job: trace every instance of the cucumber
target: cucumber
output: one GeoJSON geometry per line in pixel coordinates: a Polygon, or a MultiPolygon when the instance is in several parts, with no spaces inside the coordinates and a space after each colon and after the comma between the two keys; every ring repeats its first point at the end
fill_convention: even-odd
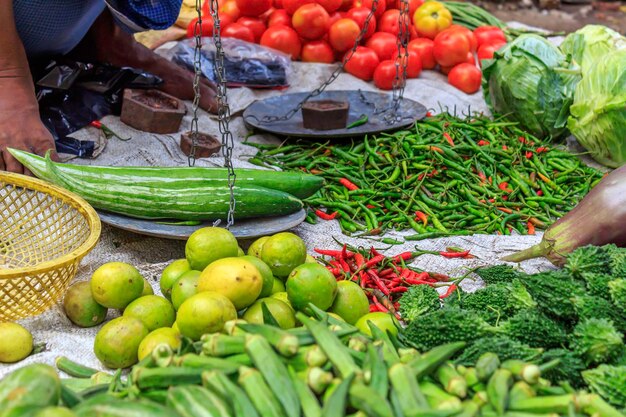
{"type": "MultiPolygon", "coordinates": [[[[204,186],[209,184],[218,188],[227,189],[228,181],[228,171],[224,168],[180,167],[116,167],[82,166],[71,164],[53,163],[61,173],[75,177],[81,177],[86,180],[103,182],[108,181],[115,183],[130,183],[140,186],[150,187],[185,188],[191,186],[204,186]]],[[[323,178],[313,175],[290,172],[250,169],[235,169],[237,185],[252,185],[282,191],[302,199],[309,197],[322,187],[324,182],[323,178]]],[[[52,177],[46,162],[45,158],[26,152],[10,148],[10,153],[39,178],[52,181],[52,177]]]]}
{"type": "Polygon", "coordinates": [[[229,406],[216,395],[205,388],[193,385],[173,387],[168,391],[167,401],[167,405],[178,412],[181,417],[230,417],[232,414],[229,406]]]}
{"type": "Polygon", "coordinates": [[[0,381],[0,410],[7,410],[14,407],[31,405],[44,407],[58,404],[61,392],[61,384],[60,379],[53,367],[43,364],[34,364],[26,366],[15,371],[0,381]]]}
{"type": "Polygon", "coordinates": [[[102,398],[95,397],[78,405],[73,410],[77,417],[181,417],[175,410],[152,402],[144,401],[133,401],[102,397],[102,398]]]}

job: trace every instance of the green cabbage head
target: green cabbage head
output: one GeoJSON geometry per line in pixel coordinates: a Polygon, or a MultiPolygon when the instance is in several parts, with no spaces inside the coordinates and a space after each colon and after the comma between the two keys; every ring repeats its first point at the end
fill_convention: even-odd
{"type": "Polygon", "coordinates": [[[570,109],[571,115],[568,121],[568,127],[579,143],[587,149],[595,160],[606,166],[616,168],[626,163],[626,49],[611,52],[598,60],[584,75],[575,92],[573,104],[570,109]]]}
{"type": "Polygon", "coordinates": [[[563,53],[571,55],[573,59],[580,67],[584,76],[596,62],[603,59],[609,53],[615,50],[626,48],[626,38],[617,32],[605,26],[597,25],[587,25],[581,29],[567,36],[560,46],[563,53]]]}
{"type": "Polygon", "coordinates": [[[580,72],[558,48],[542,37],[535,35],[522,35],[496,52],[493,60],[483,61],[483,90],[487,104],[493,112],[506,115],[509,119],[519,122],[520,126],[540,138],[551,137],[556,139],[567,134],[567,120],[575,87],[580,78],[580,72]]]}

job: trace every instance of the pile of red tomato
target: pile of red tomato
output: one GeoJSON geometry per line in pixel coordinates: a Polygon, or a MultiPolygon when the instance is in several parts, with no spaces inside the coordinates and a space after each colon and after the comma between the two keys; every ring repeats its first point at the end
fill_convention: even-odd
{"type": "MultiPolygon", "coordinates": [[[[372,8],[373,0],[225,0],[219,7],[222,35],[260,44],[289,54],[293,59],[308,62],[331,63],[343,60],[351,51],[372,8]]],[[[437,69],[447,75],[450,84],[471,95],[480,89],[482,73],[476,63],[493,56],[494,51],[506,43],[506,35],[497,27],[484,26],[472,31],[464,27],[453,24],[453,18],[444,5],[436,1],[409,0],[409,24],[411,40],[408,45],[407,78],[417,78],[423,69],[437,69]]],[[[399,30],[400,0],[378,0],[376,10],[361,43],[344,67],[347,72],[366,81],[373,80],[378,89],[391,90],[396,74],[396,60],[407,55],[404,50],[398,55],[397,41],[399,30]]],[[[205,1],[203,8],[202,35],[212,36],[213,24],[209,10],[209,1],[205,1]]],[[[193,36],[195,20],[188,26],[188,37],[193,36]]]]}

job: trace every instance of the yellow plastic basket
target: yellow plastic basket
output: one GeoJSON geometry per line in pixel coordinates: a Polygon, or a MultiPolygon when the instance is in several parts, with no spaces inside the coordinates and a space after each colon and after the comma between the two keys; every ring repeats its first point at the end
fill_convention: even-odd
{"type": "Polygon", "coordinates": [[[76,274],[80,260],[96,245],[102,230],[98,214],[86,201],[72,193],[43,181],[21,175],[0,171],[0,322],[13,321],[42,313],[59,301],[76,274]]]}

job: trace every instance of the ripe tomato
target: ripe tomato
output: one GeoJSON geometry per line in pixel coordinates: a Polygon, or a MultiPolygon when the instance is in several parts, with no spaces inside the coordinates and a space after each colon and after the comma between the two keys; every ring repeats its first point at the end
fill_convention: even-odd
{"type": "Polygon", "coordinates": [[[464,62],[475,66],[476,64],[476,60],[474,54],[475,53],[469,52],[467,56],[465,61],[464,62]]]}
{"type": "Polygon", "coordinates": [[[254,36],[254,40],[257,44],[259,42],[262,35],[267,28],[264,22],[260,18],[248,17],[241,17],[236,22],[250,29],[254,36]]]}
{"type": "Polygon", "coordinates": [[[290,27],[278,25],[276,26],[269,27],[262,36],[260,42],[261,45],[281,51],[291,56],[293,60],[297,60],[299,58],[302,46],[297,32],[290,27]]]}
{"type": "Polygon", "coordinates": [[[231,17],[232,21],[236,21],[241,15],[241,13],[235,0],[228,0],[219,6],[218,10],[220,17],[227,15],[231,17]]]}
{"type": "Polygon", "coordinates": [[[375,70],[373,75],[374,83],[377,88],[384,90],[390,90],[393,88],[393,84],[396,77],[396,68],[394,60],[384,60],[379,64],[375,70]]]}
{"type": "Polygon", "coordinates": [[[497,41],[506,43],[506,36],[500,28],[492,26],[483,26],[476,28],[473,32],[477,41],[478,49],[481,45],[490,43],[492,44],[497,41]]]}
{"type": "Polygon", "coordinates": [[[398,9],[392,9],[385,11],[378,23],[378,31],[390,33],[398,37],[399,31],[399,19],[400,13],[398,9]]]}
{"type": "Polygon", "coordinates": [[[317,0],[318,5],[319,4],[330,14],[338,10],[342,5],[343,1],[341,0],[317,0]]]}
{"type": "Polygon", "coordinates": [[[488,59],[492,59],[495,51],[496,51],[507,44],[504,42],[496,42],[492,43],[487,43],[483,44],[478,48],[477,55],[478,60],[480,65],[482,66],[482,60],[488,59]]]}
{"type": "MultiPolygon", "coordinates": [[[[359,26],[362,31],[367,18],[371,10],[365,7],[356,7],[352,8],[347,12],[346,17],[351,19],[355,21],[359,26]]],[[[369,22],[367,31],[363,38],[364,39],[368,39],[376,32],[377,24],[377,20],[373,15],[369,22]]]]}
{"type": "Polygon", "coordinates": [[[383,61],[395,58],[398,55],[397,40],[396,36],[386,32],[377,32],[366,42],[366,46],[371,49],[375,51],[378,56],[380,61],[383,61]]]}
{"type": "Polygon", "coordinates": [[[309,3],[316,3],[316,1],[314,0],[283,0],[283,7],[290,16],[294,14],[296,10],[300,8],[302,6],[309,3]]]}
{"type": "MultiPolygon", "coordinates": [[[[422,66],[421,59],[419,54],[416,50],[412,50],[408,49],[408,61],[406,70],[407,78],[418,78],[422,70],[422,66]]],[[[402,54],[402,60],[406,59],[405,58],[404,54],[402,54]]]]}
{"type": "Polygon", "coordinates": [[[434,57],[433,52],[433,41],[427,38],[419,38],[409,42],[408,46],[409,52],[413,51],[417,53],[420,57],[421,63],[423,69],[433,69],[437,64],[434,57]]]}
{"type": "Polygon", "coordinates": [[[268,27],[276,26],[278,25],[291,26],[291,18],[284,9],[276,9],[270,16],[268,20],[268,27]]]}
{"type": "Polygon", "coordinates": [[[301,60],[304,62],[331,63],[335,62],[334,52],[332,48],[329,43],[323,40],[318,40],[314,41],[308,42],[303,45],[301,55],[301,60]]]}
{"type": "Polygon", "coordinates": [[[413,16],[413,22],[417,30],[418,34],[427,38],[434,39],[437,34],[448,27],[452,24],[452,16],[448,9],[447,10],[443,4],[433,0],[425,3],[416,10],[413,16]]]}
{"type": "Polygon", "coordinates": [[[464,34],[468,40],[468,41],[470,45],[470,51],[472,52],[476,52],[477,48],[477,41],[472,31],[465,27],[458,25],[453,24],[446,30],[457,30],[464,34]]]}
{"type": "Polygon", "coordinates": [[[474,65],[466,63],[462,63],[451,69],[448,75],[448,82],[458,89],[468,94],[476,93],[480,88],[481,84],[482,74],[480,70],[474,65]]]}
{"type": "Polygon", "coordinates": [[[325,9],[319,4],[312,3],[301,6],[292,16],[292,26],[301,37],[305,39],[312,40],[319,39],[327,33],[329,18],[329,16],[325,9]]]}
{"type": "Polygon", "coordinates": [[[251,29],[239,23],[231,23],[223,28],[221,32],[222,37],[227,38],[234,38],[253,43],[255,42],[254,34],[251,29]]]}
{"type": "MultiPolygon", "coordinates": [[[[387,8],[386,4],[386,0],[378,0],[375,13],[375,16],[378,20],[383,15],[387,8]]],[[[373,4],[373,0],[353,0],[353,7],[365,7],[372,10],[373,4]]]]}
{"type": "MultiPolygon", "coordinates": [[[[409,0],[409,16],[413,16],[415,12],[424,2],[424,0],[409,0]]],[[[392,1],[388,1],[387,4],[387,9],[400,9],[401,7],[401,0],[394,0],[392,1]]]]}
{"type": "Polygon", "coordinates": [[[282,9],[283,7],[283,0],[274,0],[273,3],[274,7],[277,9],[282,9]]]}
{"type": "Polygon", "coordinates": [[[328,33],[331,46],[338,52],[343,52],[354,47],[355,44],[361,30],[356,22],[351,19],[345,18],[337,21],[331,26],[328,33]]]}
{"type": "Polygon", "coordinates": [[[264,24],[267,24],[267,22],[272,13],[276,10],[274,7],[272,7],[258,17],[264,24]]]}
{"type": "MultiPolygon", "coordinates": [[[[212,36],[213,32],[214,25],[213,20],[210,14],[202,16],[201,30],[201,35],[209,37],[212,36]]],[[[195,25],[198,20],[196,16],[189,24],[187,28],[187,32],[186,36],[189,38],[194,37],[195,25]]],[[[224,16],[220,19],[222,27],[233,22],[229,16],[224,16]]]]}
{"type": "Polygon", "coordinates": [[[236,0],[236,4],[240,11],[243,16],[257,17],[259,16],[271,8],[273,3],[272,0],[236,0]]]}
{"type": "Polygon", "coordinates": [[[470,44],[465,34],[458,30],[453,29],[451,30],[445,30],[437,35],[434,40],[434,56],[436,61],[442,66],[453,66],[462,62],[465,62],[470,51],[470,44]]]}
{"type": "MultiPolygon", "coordinates": [[[[345,71],[360,79],[367,81],[371,80],[376,69],[380,62],[380,61],[376,53],[370,48],[359,46],[353,55],[346,63],[344,67],[345,71]]],[[[349,51],[346,56],[350,53],[349,51]]]]}
{"type": "Polygon", "coordinates": [[[345,12],[341,12],[337,11],[329,15],[328,29],[329,28],[337,21],[348,16],[347,15],[345,12]]]}
{"type": "Polygon", "coordinates": [[[342,3],[339,9],[341,11],[346,11],[353,7],[353,0],[342,0],[342,3]]]}

